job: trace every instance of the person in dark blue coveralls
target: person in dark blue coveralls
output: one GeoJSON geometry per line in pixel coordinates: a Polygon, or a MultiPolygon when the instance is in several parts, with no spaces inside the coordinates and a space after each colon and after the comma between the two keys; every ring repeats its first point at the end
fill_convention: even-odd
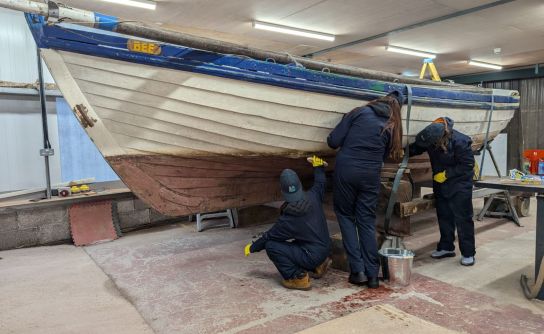
{"type": "Polygon", "coordinates": [[[457,227],[459,246],[462,255],[460,263],[468,267],[475,263],[475,245],[472,198],[474,168],[475,162],[472,150],[472,141],[469,137],[453,129],[454,122],[450,118],[442,117],[430,124],[417,135],[415,142],[409,146],[410,156],[418,155],[428,151],[432,167],[433,175],[433,191],[435,195],[435,202],[440,232],[440,240],[435,251],[430,255],[436,259],[455,256],[455,231],[457,227]]]}
{"type": "Polygon", "coordinates": [[[376,237],[376,209],[380,186],[381,169],[386,158],[391,155],[398,160],[402,154],[402,130],[400,109],[405,99],[401,92],[395,91],[386,96],[370,102],[366,105],[355,109],[345,115],[341,121],[330,134],[327,139],[328,144],[332,149],[340,148],[336,158],[333,189],[333,200],[334,208],[341,231],[343,244],[347,255],[351,272],[348,281],[353,284],[360,285],[367,284],[370,289],[379,287],[378,276],[379,267],[378,258],[378,249],[376,237]]]}
{"type": "Polygon", "coordinates": [[[314,166],[314,183],[311,189],[305,192],[297,175],[293,170],[287,169],[283,170],[280,177],[281,191],[285,201],[281,208],[281,214],[276,223],[255,242],[247,244],[244,251],[246,256],[265,249],[268,256],[283,277],[282,286],[291,289],[308,290],[312,288],[308,272],[311,272],[313,278],[321,278],[326,272],[331,262],[328,256],[330,252],[330,237],[322,203],[324,196],[326,184],[325,168],[328,163],[315,156],[307,159],[314,166]]]}

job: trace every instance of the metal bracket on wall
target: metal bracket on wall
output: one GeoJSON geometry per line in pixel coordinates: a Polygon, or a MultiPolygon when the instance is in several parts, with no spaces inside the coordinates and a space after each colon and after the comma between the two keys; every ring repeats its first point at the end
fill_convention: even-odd
{"type": "Polygon", "coordinates": [[[40,156],[53,156],[54,154],[54,149],[52,148],[42,148],[44,149],[40,149],[39,154],[40,152],[40,156]]]}

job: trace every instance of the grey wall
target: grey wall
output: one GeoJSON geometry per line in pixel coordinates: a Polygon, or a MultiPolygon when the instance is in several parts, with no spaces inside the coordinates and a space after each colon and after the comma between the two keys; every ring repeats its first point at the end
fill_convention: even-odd
{"type": "MultiPolygon", "coordinates": [[[[507,175],[507,167],[508,135],[505,133],[501,133],[495,138],[491,144],[492,151],[495,158],[501,174],[501,176],[507,175]]],[[[497,176],[497,173],[489,154],[486,154],[483,165],[483,176],[497,176]]],[[[480,156],[476,156],[476,160],[481,167],[482,163],[483,154],[480,154],[480,156]]]]}
{"type": "MultiPolygon", "coordinates": [[[[23,14],[20,12],[0,8],[0,44],[2,48],[0,54],[0,80],[23,83],[34,83],[38,78],[36,44],[31,34],[23,14]]],[[[55,82],[44,64],[44,80],[49,83],[55,82]]]]}
{"type": "MultiPolygon", "coordinates": [[[[39,151],[43,146],[40,103],[37,92],[31,89],[0,88],[0,138],[2,145],[0,152],[0,193],[5,192],[45,187],[45,174],[44,159],[39,155],[39,151]]],[[[118,179],[81,128],[63,98],[56,104],[57,96],[48,98],[48,126],[51,143],[56,153],[50,158],[51,180],[52,185],[71,180],[92,177],[99,181],[108,181],[118,179]],[[63,145],[59,147],[59,129],[63,136],[62,141],[63,145]],[[59,106],[64,112],[59,118],[56,110],[59,106]]],[[[0,44],[2,48],[0,55],[0,81],[4,81],[29,84],[36,82],[38,77],[36,45],[22,13],[0,8],[0,44]]],[[[44,78],[46,82],[53,83],[53,79],[44,63],[44,78]]]]}
{"type": "MultiPolygon", "coordinates": [[[[43,157],[39,156],[39,150],[43,147],[40,108],[39,100],[37,95],[18,95],[1,93],[0,98],[0,138],[2,145],[0,152],[0,192],[34,188],[40,188],[45,186],[45,174],[43,157]]],[[[0,44],[2,48],[0,55],[0,81],[5,81],[21,83],[35,83],[38,79],[36,45],[22,13],[0,8],[0,44]]],[[[57,121],[55,107],[55,98],[49,100],[47,105],[49,113],[48,120],[52,146],[58,153],[57,121]]],[[[52,174],[52,182],[56,183],[60,181],[59,156],[55,155],[51,160],[52,174]]],[[[55,82],[44,64],[44,80],[50,83],[55,82]]]]}
{"type": "MultiPolygon", "coordinates": [[[[0,150],[0,192],[12,191],[45,187],[45,175],[44,158],[39,155],[39,151],[43,146],[43,135],[41,121],[41,109],[38,95],[26,95],[0,94],[0,142],[3,146],[0,150]]],[[[61,178],[60,171],[59,145],[57,128],[56,97],[50,97],[47,104],[50,141],[56,154],[50,158],[52,184],[60,183],[61,178]]]]}

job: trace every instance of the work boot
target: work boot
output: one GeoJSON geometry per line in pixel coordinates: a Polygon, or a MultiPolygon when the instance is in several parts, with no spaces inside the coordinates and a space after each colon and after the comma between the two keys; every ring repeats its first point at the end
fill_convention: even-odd
{"type": "Polygon", "coordinates": [[[356,273],[350,273],[350,275],[348,281],[349,283],[361,286],[361,285],[365,285],[368,281],[368,279],[364,273],[363,272],[360,272],[356,273]]]}
{"type": "Polygon", "coordinates": [[[290,289],[303,290],[309,290],[311,289],[311,285],[310,280],[308,273],[302,273],[304,274],[300,274],[296,277],[290,279],[284,280],[282,280],[282,285],[286,288],[290,289]]]}
{"type": "Polygon", "coordinates": [[[461,265],[466,266],[471,266],[475,264],[475,260],[474,256],[468,257],[461,256],[461,262],[460,260],[461,265]]]}
{"type": "Polygon", "coordinates": [[[313,272],[310,272],[310,276],[313,278],[317,279],[321,278],[325,275],[328,270],[329,266],[331,265],[332,261],[328,256],[319,266],[315,268],[313,272]]]}
{"type": "Polygon", "coordinates": [[[435,259],[440,259],[450,257],[455,257],[456,255],[454,251],[436,250],[432,252],[431,257],[435,259]]]}
{"type": "Polygon", "coordinates": [[[368,288],[373,289],[377,289],[379,286],[379,281],[378,277],[369,277],[368,280],[368,284],[367,282],[368,288]]]}

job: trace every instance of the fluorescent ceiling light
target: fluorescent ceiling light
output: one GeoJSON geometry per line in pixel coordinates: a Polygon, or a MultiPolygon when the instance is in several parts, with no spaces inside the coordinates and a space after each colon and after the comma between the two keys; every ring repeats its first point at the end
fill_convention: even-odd
{"type": "Polygon", "coordinates": [[[476,66],[493,69],[498,70],[502,70],[502,66],[494,64],[487,63],[471,60],[469,60],[468,63],[469,65],[476,66]]]}
{"type": "Polygon", "coordinates": [[[336,36],[329,34],[290,27],[274,24],[257,21],[253,21],[253,27],[256,29],[266,30],[276,32],[294,35],[323,40],[330,41],[334,41],[336,36]]]}
{"type": "Polygon", "coordinates": [[[400,53],[405,54],[421,57],[426,58],[434,59],[436,58],[436,54],[415,50],[403,48],[392,46],[386,46],[386,50],[392,52],[400,53]]]}
{"type": "Polygon", "coordinates": [[[156,8],[156,2],[152,1],[144,0],[102,0],[102,1],[131,6],[146,9],[155,10],[156,8]]]}

